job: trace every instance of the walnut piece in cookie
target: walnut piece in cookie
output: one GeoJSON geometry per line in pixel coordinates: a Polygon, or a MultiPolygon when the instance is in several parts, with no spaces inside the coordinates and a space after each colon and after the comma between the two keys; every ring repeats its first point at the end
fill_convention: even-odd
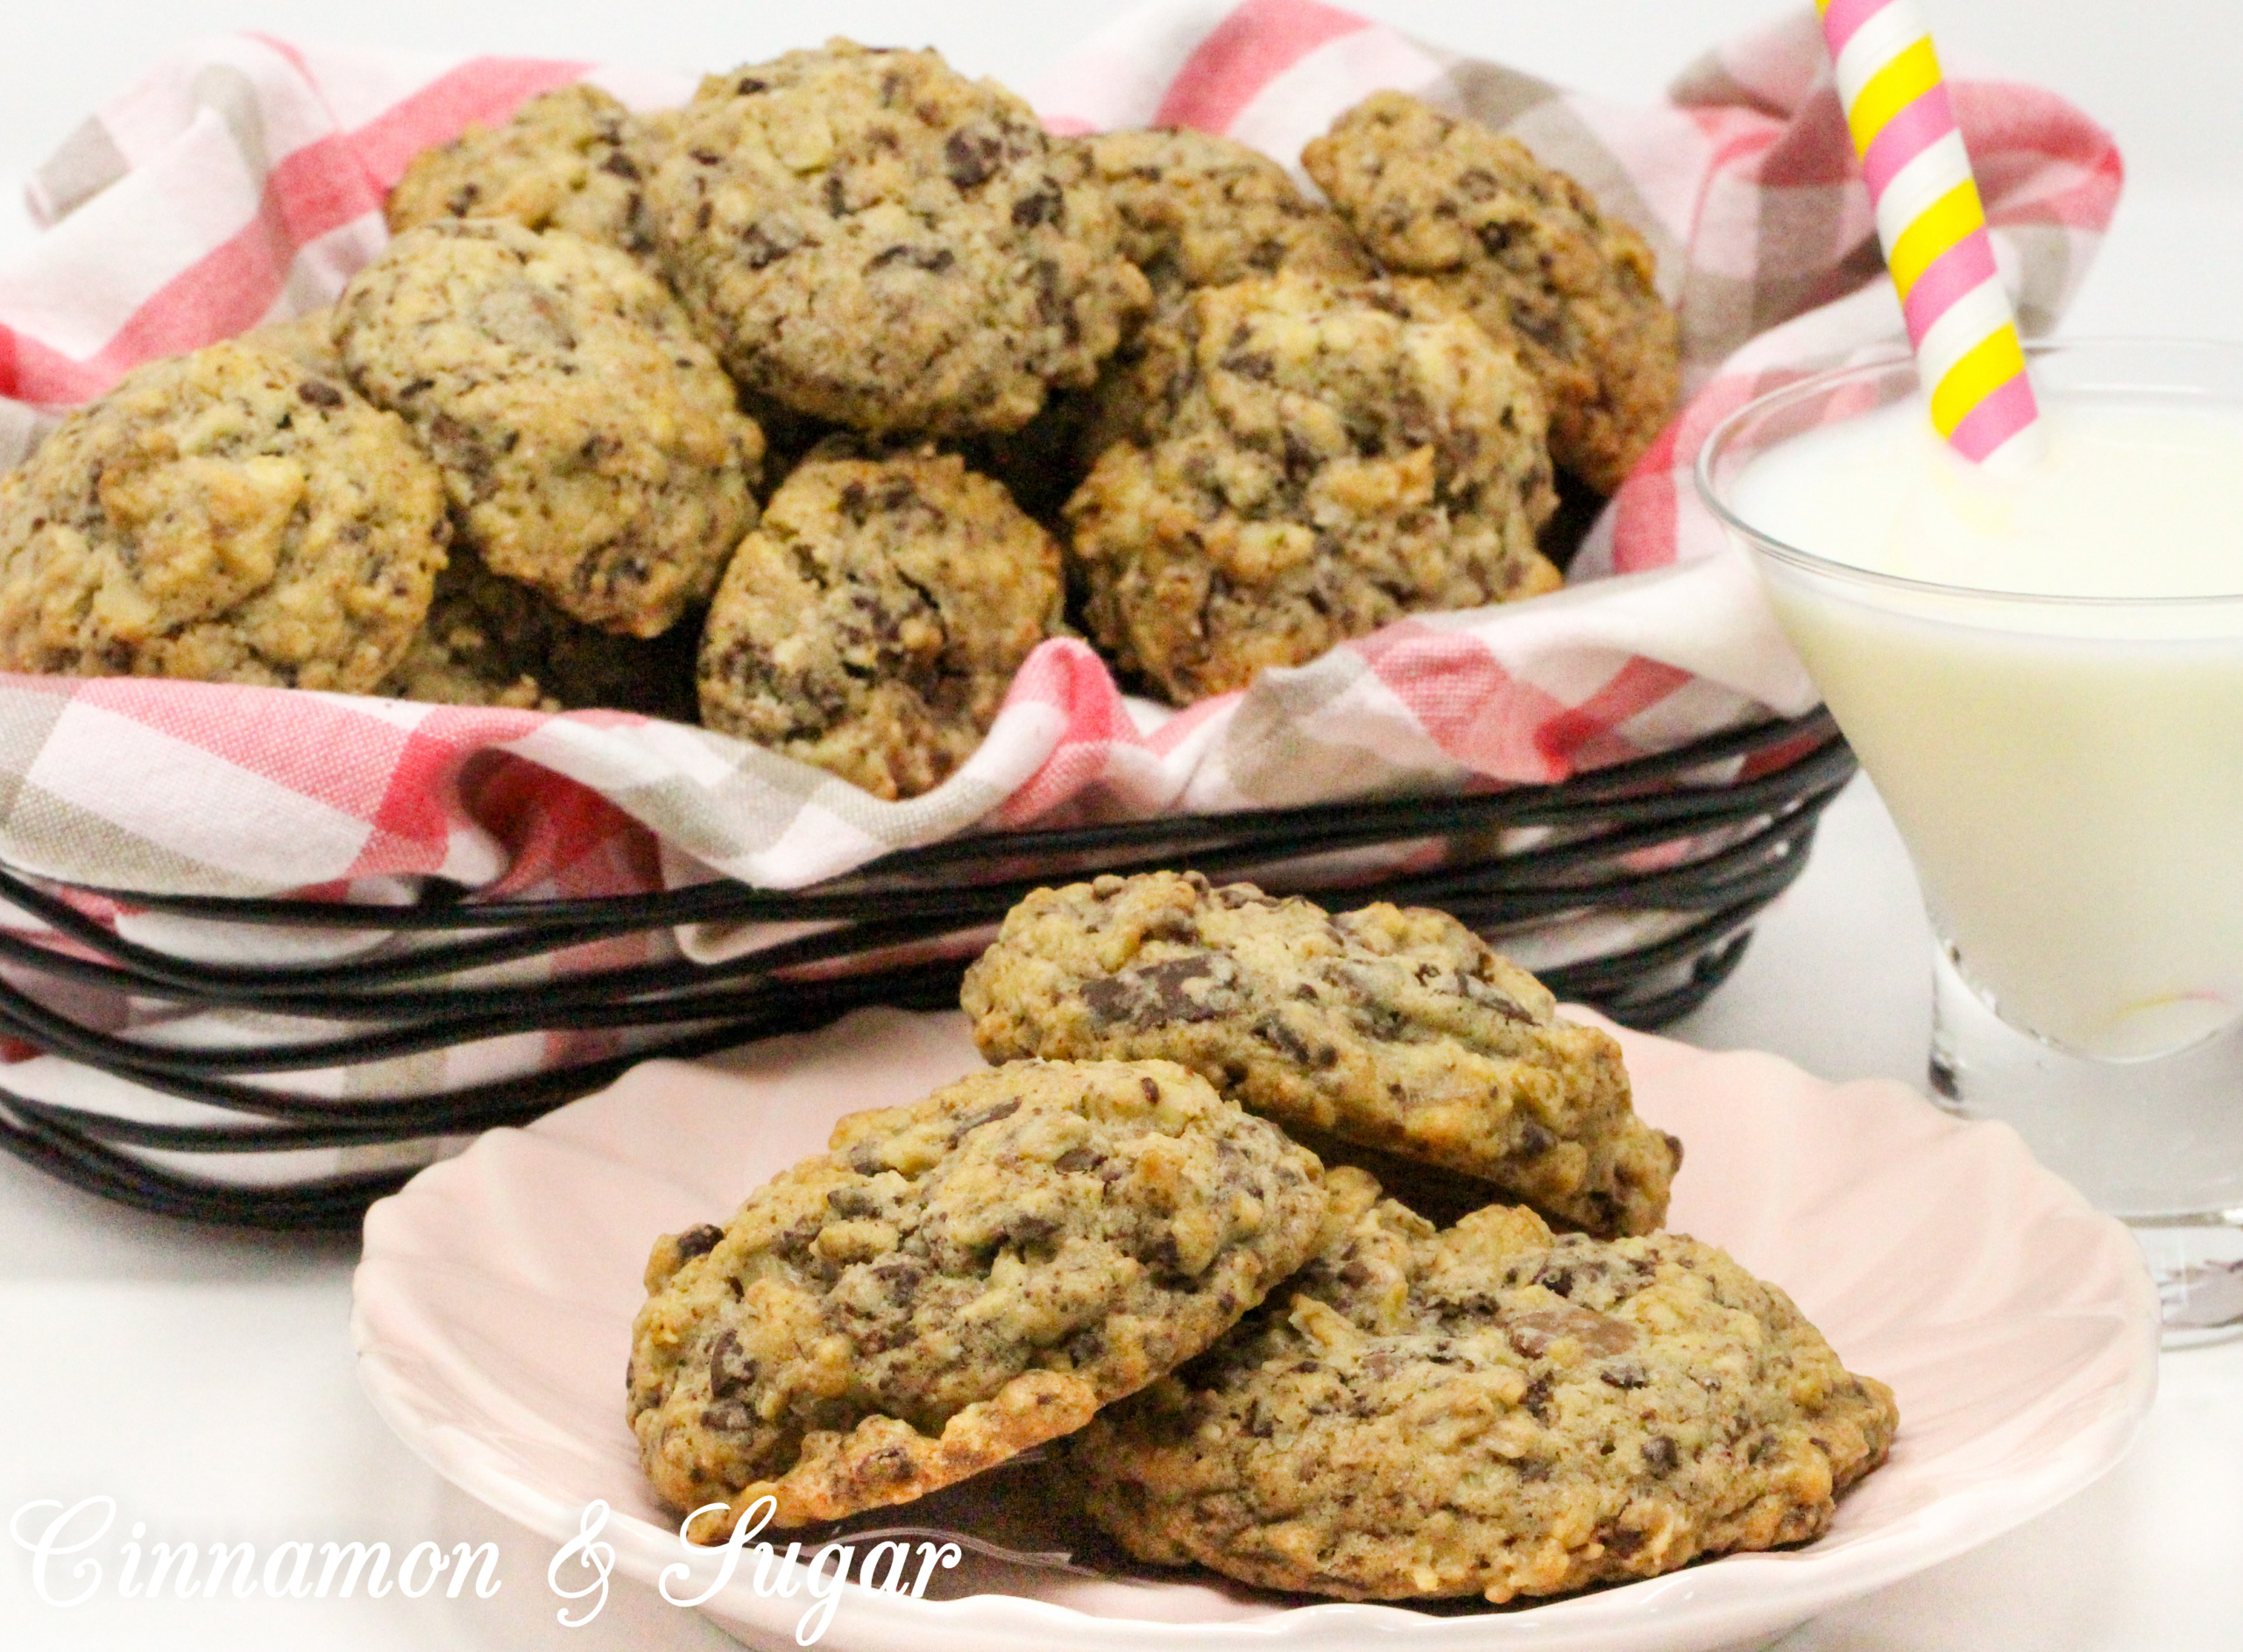
{"type": "Polygon", "coordinates": [[[735,391],[669,293],[626,254],[561,230],[540,233],[499,219],[443,220],[407,231],[350,282],[338,305],[337,339],[353,382],[373,401],[402,415],[440,466],[464,537],[492,572],[533,585],[575,618],[630,636],[655,637],[714,588],[726,558],[757,517],[752,488],[760,475],[763,441],[754,423],[737,410],[735,391]]]}
{"type": "Polygon", "coordinates": [[[1780,1289],[1756,1280],[1717,1248],[1666,1232],[1610,1241],[1554,1236],[1528,1211],[1490,1208],[1440,1232],[1344,1167],[1327,1173],[1332,1201],[1319,1257],[1198,1361],[1096,1416],[1067,1451],[1093,1517],[1140,1560],[1203,1565],[1255,1585],[1362,1599],[1475,1595],[1496,1603],[1661,1574],[1709,1556],[1808,1541],[1829,1528],[1838,1493],[1883,1463],[1899,1421],[1889,1387],[1852,1373],[1780,1289]]]}
{"type": "Polygon", "coordinates": [[[1541,384],[1549,406],[1551,449],[1557,462],[1606,494],[1614,491],[1666,425],[1679,395],[1679,323],[1655,288],[1654,257],[1640,234],[1607,212],[1572,178],[1539,164],[1524,145],[1474,122],[1442,113],[1402,93],[1387,91],[1369,96],[1304,149],[1303,165],[1388,271],[1430,279],[1497,338],[1512,342],[1541,384]]]}
{"type": "Polygon", "coordinates": [[[838,442],[821,449],[787,477],[733,558],[711,606],[700,648],[699,684],[704,724],[828,769],[885,800],[918,795],[945,780],[986,737],[1021,661],[1060,625],[1064,589],[1058,547],[1049,533],[1020,511],[1000,484],[969,471],[957,455],[924,450],[867,457],[838,442]]]}
{"type": "Polygon", "coordinates": [[[1193,291],[1148,328],[1132,393],[1144,410],[1136,438],[1109,445],[1067,505],[1074,570],[1086,587],[1085,625],[1108,656],[1177,704],[1246,686],[1263,667],[1297,665],[1413,611],[1475,607],[1553,589],[1561,578],[1536,549],[1536,530],[1555,506],[1540,395],[1523,367],[1466,317],[1426,292],[1384,281],[1340,286],[1287,274],[1193,291]]]}
{"type": "Polygon", "coordinates": [[[775,1500],[775,1525],[793,1526],[912,1499],[1082,1425],[1096,1408],[1136,1390],[1204,1349],[1313,1253],[1326,1209],[1319,1164],[1271,1126],[1218,1098],[1202,1080],[1165,1063],[1021,1063],[971,1076],[914,1105],[857,1114],[836,1126],[828,1155],[803,1161],[749,1197],[729,1222],[664,1238],[654,1247],[629,1368],[629,1415],[646,1468],[664,1502],[686,1512],[722,1501],[729,1512],[696,1526],[695,1539],[715,1543],[762,1496],[775,1500]]]}
{"type": "Polygon", "coordinates": [[[1522,1200],[1564,1224],[1599,1234],[1647,1232],[1662,1221],[1680,1147],[1637,1117],[1617,1044],[1604,1032],[1559,1018],[1550,992],[1448,914],[1379,903],[1335,915],[1299,897],[1277,900],[1245,883],[1215,888],[1199,874],[1160,872],[1035,892],[1008,913],[996,941],[966,972],[960,998],[985,1057],[1168,1059],[1199,1072],[1242,1105],[1280,1122],[1482,1179],[1493,1197],[1522,1200]]]}
{"type": "Polygon", "coordinates": [[[642,117],[599,88],[578,83],[533,96],[501,127],[471,124],[458,138],[416,155],[386,200],[384,216],[393,234],[442,219],[506,218],[536,230],[561,229],[639,256],[651,254],[652,240],[644,191],[674,117],[669,111],[642,117]]]}
{"type": "Polygon", "coordinates": [[[688,724],[697,720],[692,674],[697,628],[683,623],[657,639],[644,639],[607,632],[570,618],[534,589],[491,573],[471,550],[455,545],[449,565],[438,578],[428,616],[403,659],[376,692],[423,702],[546,710],[601,709],[630,711],[688,724]]]}
{"type": "Polygon", "coordinates": [[[132,674],[357,692],[371,690],[400,659],[427,612],[449,535],[441,477],[398,419],[364,402],[347,385],[279,353],[228,342],[145,366],[63,421],[24,464],[0,480],[0,668],[81,675],[132,674]]]}
{"type": "Polygon", "coordinates": [[[840,40],[708,79],[686,109],[649,192],[660,254],[676,285],[742,385],[802,413],[865,431],[960,435],[1019,428],[1036,413],[1050,385],[1086,385],[1149,297],[1143,276],[1119,254],[1114,209],[1072,154],[1056,152],[1025,102],[991,81],[967,81],[930,51],[874,51],[840,40]]]}

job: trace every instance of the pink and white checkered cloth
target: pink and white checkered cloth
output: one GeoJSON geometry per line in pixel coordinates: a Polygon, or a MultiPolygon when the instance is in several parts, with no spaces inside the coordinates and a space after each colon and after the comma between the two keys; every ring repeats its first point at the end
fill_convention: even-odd
{"type": "MultiPolygon", "coordinates": [[[[794,887],[979,823],[1254,807],[1483,781],[1547,781],[1813,700],[1744,570],[1692,502],[1688,464],[1709,426],[1772,379],[1900,335],[1864,191],[1811,13],[1718,51],[1685,74],[1664,105],[1619,108],[1429,46],[1313,0],[1173,1],[1141,11],[1089,42],[1033,98],[1055,130],[1180,124],[1227,132],[1292,163],[1303,142],[1373,88],[1402,87],[1514,133],[1646,235],[1682,320],[1688,406],[1605,514],[1565,593],[1511,607],[1417,618],[1172,717],[1122,697],[1102,664],[1078,641],[1049,642],[1022,667],[993,734],[961,772],[926,797],[884,803],[829,775],[710,731],[594,711],[555,716],[182,682],[0,676],[0,862],[78,882],[172,892],[245,894],[424,873],[515,891],[591,893],[713,871],[770,886],[794,887]]],[[[692,78],[520,60],[422,60],[236,36],[187,49],[79,129],[29,188],[45,236],[0,277],[0,458],[11,462],[57,409],[96,394],[136,364],[325,304],[384,242],[380,202],[413,154],[550,87],[588,77],[640,106],[682,100],[692,78]]],[[[2075,287],[2115,207],[2121,166],[2109,135],[2062,101],[2027,85],[1961,81],[1955,100],[2027,331],[2047,331],[2075,287]]]]}

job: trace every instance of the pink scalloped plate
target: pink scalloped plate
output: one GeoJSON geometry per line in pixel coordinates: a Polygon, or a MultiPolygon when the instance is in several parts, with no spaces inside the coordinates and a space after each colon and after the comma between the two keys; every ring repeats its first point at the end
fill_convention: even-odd
{"type": "MultiPolygon", "coordinates": [[[[918,1599],[846,1586],[820,1644],[844,1652],[1043,1652],[1125,1645],[1165,1652],[1275,1652],[1383,1644],[1423,1652],[1692,1652],[1759,1644],[1823,1611],[1971,1549],[2078,1492],[2118,1459],[2149,1407],[2157,1373],[2157,1302],[2131,1236],[2035,1162],[2006,1126],[1961,1124],[1892,1082],[1826,1084],[1770,1055],[1717,1054],[1621,1032],[1640,1112],[1688,1144],[1669,1225],[1714,1242],[1791,1293],[1851,1366],[1894,1387],[1903,1422],[1888,1465],[1845,1496],[1829,1534],[1794,1550],[1727,1557],[1662,1578],[1524,1606],[1354,1605],[1267,1595],[1192,1574],[1086,1576],[969,1556],[918,1599]]],[[[355,1282],[354,1331],[363,1384],[377,1408],[414,1450],[463,1491],[559,1543],[577,1536],[586,1505],[605,1500],[617,1570],[651,1583],[681,1558],[675,1525],[644,1486],[621,1409],[622,1378],[646,1254],[655,1235],[725,1216],[749,1189],[822,1145],[839,1114],[913,1099],[980,1064],[959,1015],[871,1011],[816,1034],[756,1046],[723,1068],[655,1063],[522,1130],[495,1130],[373,1208],[355,1282]]],[[[998,1472],[894,1517],[980,1532],[1015,1548],[1067,1543],[1069,1514],[1032,1503],[1033,1475],[998,1472]]],[[[805,1600],[758,1596],[746,1568],[703,1609],[752,1644],[791,1647],[805,1600]]]]}

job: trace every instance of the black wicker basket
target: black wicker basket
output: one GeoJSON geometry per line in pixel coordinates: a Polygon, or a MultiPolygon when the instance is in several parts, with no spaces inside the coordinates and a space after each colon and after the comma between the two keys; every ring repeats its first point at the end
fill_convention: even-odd
{"type": "Polygon", "coordinates": [[[1342,887],[1348,906],[1383,900],[1443,908],[1485,934],[1581,914],[1658,914],[1658,937],[1539,971],[1553,990],[1640,1027],[1664,1024],[1701,1003],[1739,961],[1753,919],[1802,869],[1821,810],[1853,773],[1853,757],[1819,710],[1538,787],[967,837],[883,858],[847,876],[793,893],[720,881],[646,895],[583,900],[481,901],[439,890],[414,907],[102,893],[145,909],[233,924],[342,929],[392,935],[392,945],[336,964],[244,966],[202,962],[127,942],[38,881],[0,869],[0,897],[48,925],[70,950],[0,932],[0,1029],[40,1049],[217,1111],[206,1124],[155,1124],[0,1093],[0,1147],[81,1188],[147,1211],[230,1225],[303,1230],[355,1227],[368,1203],[402,1184],[413,1163],[283,1185],[195,1173],[175,1157],[405,1144],[526,1121],[654,1056],[697,1056],[780,1033],[810,1030],[863,1005],[951,1006],[975,940],[1028,890],[1095,873],[1176,867],[1291,890],[1342,887]],[[336,1097],[292,1093],[273,1076],[358,1066],[528,1031],[627,1030],[628,1052],[440,1093],[336,1097]],[[85,1025],[20,983],[96,988],[182,1008],[245,1007],[314,1029],[295,1041],[215,1048],[160,1045],[85,1025]],[[725,921],[818,926],[717,964],[681,958],[561,973],[536,985],[474,979],[479,970],[624,935],[725,921]]]}

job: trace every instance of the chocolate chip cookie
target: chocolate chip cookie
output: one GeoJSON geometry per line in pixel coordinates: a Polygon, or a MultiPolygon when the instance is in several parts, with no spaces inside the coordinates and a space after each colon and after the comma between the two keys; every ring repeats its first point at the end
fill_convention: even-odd
{"type": "Polygon", "coordinates": [[[1037,891],[1012,909],[994,942],[966,973],[960,999],[986,1057],[1167,1058],[1200,1073],[1239,1103],[1280,1122],[1474,1175],[1566,1224],[1601,1234],[1648,1232],[1662,1220],[1680,1147],[1637,1118],[1617,1045],[1603,1032],[1558,1018],[1550,992],[1447,914],[1380,903],[1334,915],[1303,898],[1275,899],[1244,883],[1217,888],[1195,873],[1156,872],[1037,891]]]}
{"type": "Polygon", "coordinates": [[[1539,593],[1561,581],[1536,547],[1536,530],[1555,506],[1540,395],[1523,366],[1462,314],[1426,293],[1384,281],[1342,286],[1289,274],[1195,290],[1148,328],[1134,394],[1145,412],[1134,438],[1108,446],[1066,507],[1086,627],[1115,663],[1177,704],[1246,686],[1263,667],[1298,665],[1415,611],[1465,609],[1539,593]]]}
{"type": "Polygon", "coordinates": [[[1157,301],[1194,287],[1217,286],[1285,270],[1343,282],[1373,279],[1380,271],[1346,223],[1328,206],[1309,200],[1277,161],[1231,138],[1187,129],[1111,131],[1074,139],[1088,158],[1091,177],[1105,188],[1121,216],[1122,252],[1147,275],[1157,301]]]}
{"type": "Polygon", "coordinates": [[[1666,423],[1679,395],[1679,326],[1655,288],[1653,255],[1638,233],[1606,212],[1574,179],[1539,163],[1523,145],[1468,120],[1448,116],[1399,92],[1377,92],[1348,112],[1303,151],[1303,165],[1387,270],[1433,279],[1497,338],[1511,342],[1541,384],[1549,406],[1551,448],[1557,462],[1610,494],[1666,423]]]}
{"type": "Polygon", "coordinates": [[[671,115],[636,116],[616,99],[594,87],[577,83],[532,97],[501,127],[471,124],[459,138],[417,154],[386,200],[384,215],[393,233],[443,219],[506,218],[536,230],[561,229],[640,256],[651,253],[652,237],[645,205],[645,183],[657,159],[671,115]]]}
{"type": "Polygon", "coordinates": [[[917,795],[940,783],[981,744],[1023,659],[1060,625],[1064,589],[1058,547],[1047,532],[1018,510],[1000,484],[968,470],[958,456],[928,449],[872,457],[835,443],[796,469],[771,498],[760,526],[740,545],[711,606],[700,651],[699,688],[704,724],[826,768],[886,800],[917,795]]]}
{"type": "Polygon", "coordinates": [[[1273,1127],[1219,1098],[1202,1080],[1165,1063],[1026,1063],[975,1074],[912,1106],[855,1114],[836,1126],[828,1155],[803,1161],[752,1195],[724,1227],[701,1226],[657,1242],[646,1274],[649,1296],[633,1327],[628,1414],[656,1491],[681,1511],[723,1501],[728,1513],[700,1521],[693,1536],[717,1542],[760,1497],[774,1498],[781,1528],[907,1500],[1082,1425],[1096,1408],[1138,1388],[1205,1348],[1313,1252],[1325,1208],[1320,1166],[1273,1127]]]}
{"type": "Polygon", "coordinates": [[[64,420],[24,464],[0,480],[0,668],[81,675],[133,674],[357,692],[371,690],[400,660],[427,612],[449,537],[442,478],[399,420],[366,404],[342,380],[308,369],[288,357],[230,342],[148,365],[64,420]]]}
{"type": "Polygon", "coordinates": [[[428,616],[401,661],[376,691],[398,698],[436,703],[549,710],[601,709],[631,711],[689,724],[697,719],[693,675],[697,629],[686,623],[651,640],[619,636],[575,620],[532,588],[491,573],[471,550],[456,545],[449,565],[438,578],[428,616]]]}
{"type": "Polygon", "coordinates": [[[559,229],[540,233],[506,220],[437,221],[404,233],[349,284],[338,305],[337,340],[353,381],[371,399],[403,415],[439,464],[464,538],[493,572],[532,584],[577,619],[629,636],[655,637],[714,588],[726,558],[757,517],[752,487],[761,474],[761,433],[736,406],[735,391],[670,293],[626,254],[559,229]]]}
{"type": "Polygon", "coordinates": [[[1837,1493],[1882,1463],[1898,1423],[1890,1389],[1850,1373],[1780,1288],[1756,1281],[1720,1250],[1672,1233],[1608,1241],[1553,1236],[1528,1211],[1490,1208],[1440,1232],[1346,1168],[1328,1173],[1333,1201],[1320,1257],[1198,1361],[1096,1416],[1068,1449],[1093,1516],[1141,1560],[1199,1564],[1261,1586],[1364,1599],[1480,1594],[1492,1603],[1658,1575],[1711,1555],[1804,1542],[1829,1528],[1837,1493]]]}
{"type": "Polygon", "coordinates": [[[1019,428],[1037,411],[1051,385],[1086,385],[1149,296],[1143,279],[1119,253],[1114,208],[1071,152],[1056,153],[1027,103],[993,82],[964,80],[931,51],[875,51],[840,40],[709,79],[682,114],[675,141],[654,175],[648,194],[662,258],[677,286],[742,385],[803,413],[866,431],[957,435],[1019,428]]]}

